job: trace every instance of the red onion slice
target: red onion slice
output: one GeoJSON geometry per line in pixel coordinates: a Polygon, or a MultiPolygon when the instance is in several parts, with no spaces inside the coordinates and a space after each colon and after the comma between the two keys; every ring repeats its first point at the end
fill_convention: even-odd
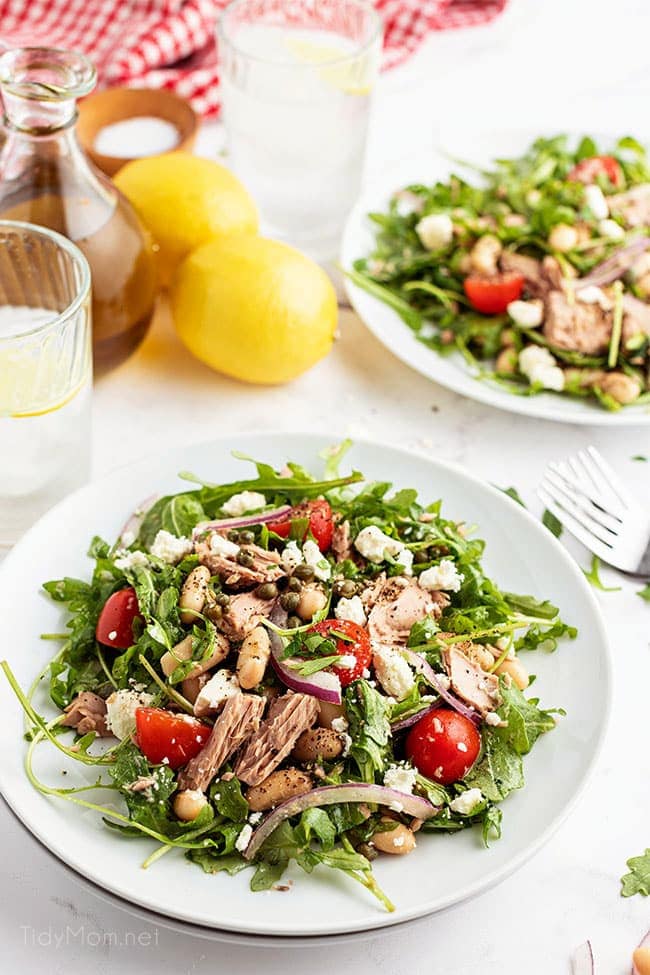
{"type": "Polygon", "coordinates": [[[426,799],[382,786],[366,783],[348,783],[343,785],[333,785],[321,787],[286,801],[271,812],[252,835],[243,855],[248,860],[252,860],[264,842],[283,821],[310,808],[349,802],[363,802],[396,807],[409,815],[424,820],[432,817],[439,810],[426,799]]]}
{"type": "MultiPolygon", "coordinates": [[[[649,930],[636,948],[650,948],[650,931],[649,930]]],[[[633,963],[631,975],[639,975],[638,968],[637,970],[636,964],[633,963]]]]}
{"type": "Polygon", "coordinates": [[[425,679],[445,701],[449,706],[476,724],[481,725],[481,718],[479,714],[465,704],[448,690],[425,658],[413,650],[405,649],[405,654],[408,661],[425,679]]]}
{"type": "Polygon", "coordinates": [[[650,247],[650,237],[641,237],[620,248],[599,265],[592,269],[590,273],[585,277],[571,281],[572,286],[576,292],[587,286],[599,286],[608,284],[616,280],[633,265],[636,258],[639,254],[650,247]]]}
{"type": "Polygon", "coordinates": [[[409,717],[399,720],[391,724],[391,732],[394,733],[407,729],[433,710],[439,707],[439,699],[438,701],[433,702],[409,717]]]}
{"type": "Polygon", "coordinates": [[[572,975],[594,975],[595,971],[592,947],[590,941],[586,941],[575,950],[571,959],[571,967],[572,975]]]}
{"type": "Polygon", "coordinates": [[[150,496],[140,503],[124,524],[119,535],[118,541],[121,546],[128,548],[134,542],[138,535],[146,514],[158,499],[159,495],[155,494],[150,496]]]}
{"type": "Polygon", "coordinates": [[[341,685],[338,676],[332,672],[324,670],[307,677],[302,677],[287,664],[294,661],[288,660],[284,661],[280,660],[280,656],[284,649],[278,636],[272,630],[269,634],[271,645],[271,663],[275,672],[282,682],[292,690],[313,696],[320,700],[331,703],[338,704],[342,703],[341,685]]]}
{"type": "Polygon", "coordinates": [[[292,509],[290,505],[284,505],[269,511],[259,512],[248,516],[244,515],[237,517],[207,521],[197,524],[193,531],[193,538],[202,533],[211,530],[232,529],[267,523],[286,516],[292,509]]]}

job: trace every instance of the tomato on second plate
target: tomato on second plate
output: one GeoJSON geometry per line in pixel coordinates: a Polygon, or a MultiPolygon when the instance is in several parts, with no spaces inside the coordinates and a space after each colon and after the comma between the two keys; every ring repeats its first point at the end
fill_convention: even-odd
{"type": "Polygon", "coordinates": [[[605,175],[614,186],[621,186],[623,182],[623,173],[620,165],[614,157],[605,155],[586,158],[577,163],[569,173],[567,179],[571,181],[578,181],[588,184],[595,182],[599,175],[605,175]]]}
{"type": "Polygon", "coordinates": [[[289,537],[292,519],[308,519],[309,523],[304,538],[310,531],[316,541],[321,552],[325,552],[330,548],[333,534],[333,519],[331,506],[325,499],[307,501],[293,507],[285,517],[276,522],[270,522],[267,527],[275,533],[285,538],[289,537]]]}
{"type": "Polygon", "coordinates": [[[520,298],[524,285],[524,277],[520,274],[509,272],[490,277],[485,277],[477,275],[470,276],[464,280],[464,291],[472,306],[475,310],[487,315],[492,315],[505,313],[509,303],[520,298]]]}
{"type": "Polygon", "coordinates": [[[191,716],[174,714],[159,708],[143,707],[135,711],[136,729],[135,741],[138,747],[151,764],[167,764],[174,770],[186,764],[199,753],[209,738],[212,728],[191,716]]]}
{"type": "Polygon", "coordinates": [[[471,720],[453,710],[444,708],[435,708],[412,727],[406,739],[405,748],[406,753],[420,773],[435,781],[445,785],[458,781],[465,776],[478,757],[481,745],[480,734],[471,720]]]}
{"type": "Polygon", "coordinates": [[[133,624],[135,620],[141,618],[137,597],[135,591],[131,586],[113,593],[107,600],[99,616],[96,628],[96,639],[104,645],[118,649],[126,649],[134,643],[133,631],[133,624]]]}
{"type": "Polygon", "coordinates": [[[308,632],[314,632],[333,641],[336,647],[336,652],[343,657],[355,658],[356,662],[352,667],[347,667],[332,665],[331,669],[338,677],[342,687],[346,687],[354,681],[360,678],[370,665],[372,657],[372,652],[369,635],[366,629],[358,624],[348,620],[328,619],[315,624],[308,632]]]}

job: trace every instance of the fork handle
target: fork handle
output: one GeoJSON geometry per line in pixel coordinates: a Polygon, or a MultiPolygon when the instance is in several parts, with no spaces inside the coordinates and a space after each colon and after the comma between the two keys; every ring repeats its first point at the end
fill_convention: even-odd
{"type": "Polygon", "coordinates": [[[650,575],[650,540],[634,574],[649,577],[650,575]]]}

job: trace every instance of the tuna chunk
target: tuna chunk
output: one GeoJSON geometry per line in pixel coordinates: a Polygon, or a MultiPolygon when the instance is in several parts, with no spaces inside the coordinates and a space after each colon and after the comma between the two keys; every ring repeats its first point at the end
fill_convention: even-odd
{"type": "Polygon", "coordinates": [[[562,271],[556,259],[549,255],[541,261],[529,256],[514,252],[504,251],[500,259],[500,267],[502,271],[521,274],[525,280],[525,290],[528,295],[535,298],[545,298],[551,290],[561,289],[563,278],[562,271]]]}
{"type": "Polygon", "coordinates": [[[642,333],[646,335],[650,335],[650,305],[631,294],[625,293],[622,298],[623,314],[623,320],[622,333],[624,342],[628,341],[632,336],[642,333]]]}
{"type": "Polygon", "coordinates": [[[401,576],[385,579],[372,595],[372,607],[368,619],[368,629],[372,642],[389,646],[405,645],[412,627],[414,623],[428,616],[438,619],[449,604],[449,597],[444,593],[435,591],[431,592],[422,589],[415,579],[401,576]]]}
{"type": "Polygon", "coordinates": [[[315,697],[299,693],[287,692],[273,702],[268,715],[256,736],[250,740],[244,752],[240,757],[234,769],[235,775],[249,786],[256,786],[269,776],[291,752],[299,736],[314,725],[319,715],[319,703],[315,697]]]}
{"type": "Polygon", "coordinates": [[[612,329],[612,312],[603,310],[598,303],[586,303],[576,300],[571,304],[562,291],[551,291],[546,300],[546,315],[543,329],[544,335],[551,344],[561,349],[577,351],[589,355],[601,355],[608,349],[612,329]]]}
{"type": "Polygon", "coordinates": [[[350,531],[350,526],[349,521],[345,520],[336,523],[334,527],[331,547],[337,563],[353,557],[353,552],[350,531]]]}
{"type": "Polygon", "coordinates": [[[203,749],[187,765],[179,777],[179,790],[197,790],[205,792],[222,766],[259,728],[265,705],[265,698],[243,693],[229,698],[213,727],[211,734],[203,749]]]}
{"type": "Polygon", "coordinates": [[[443,650],[443,661],[449,675],[453,691],[464,701],[483,715],[497,708],[500,702],[498,677],[493,674],[489,674],[484,671],[455,646],[443,650]]]}
{"type": "Polygon", "coordinates": [[[650,184],[642,184],[619,194],[612,195],[607,198],[611,214],[622,218],[628,227],[633,227],[650,225],[650,184]]]}
{"type": "Polygon", "coordinates": [[[107,729],[106,720],[107,707],[103,698],[89,691],[83,691],[64,709],[65,717],[60,723],[65,726],[75,728],[79,734],[84,735],[91,731],[95,732],[101,737],[108,737],[113,734],[107,729]]]}
{"type": "Polygon", "coordinates": [[[276,552],[268,551],[254,544],[243,546],[241,550],[252,557],[252,565],[241,565],[237,560],[235,555],[226,555],[212,549],[210,535],[205,539],[195,542],[195,551],[201,564],[207,566],[212,574],[218,576],[224,584],[232,588],[244,588],[270,581],[274,581],[286,574],[280,563],[280,555],[276,552]]]}
{"type": "Polygon", "coordinates": [[[223,614],[219,622],[219,627],[231,640],[243,640],[258,624],[262,619],[275,618],[277,599],[265,600],[252,593],[239,593],[231,596],[228,608],[223,614]]]}

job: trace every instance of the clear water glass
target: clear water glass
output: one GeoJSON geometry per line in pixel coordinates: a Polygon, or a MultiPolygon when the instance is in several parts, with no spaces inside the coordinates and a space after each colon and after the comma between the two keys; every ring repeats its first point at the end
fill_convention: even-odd
{"type": "Polygon", "coordinates": [[[0,550],[8,548],[43,512],[89,477],[90,463],[92,361],[91,346],[91,282],[88,262],[76,246],[57,232],[25,223],[0,220],[0,550]]]}
{"type": "Polygon", "coordinates": [[[382,43],[382,21],[372,5],[361,0],[235,0],[223,11],[218,28],[224,122],[227,130],[229,163],[255,198],[260,208],[264,233],[297,246],[319,262],[326,263],[335,258],[344,221],[360,190],[371,98],[379,67],[382,43]]]}

